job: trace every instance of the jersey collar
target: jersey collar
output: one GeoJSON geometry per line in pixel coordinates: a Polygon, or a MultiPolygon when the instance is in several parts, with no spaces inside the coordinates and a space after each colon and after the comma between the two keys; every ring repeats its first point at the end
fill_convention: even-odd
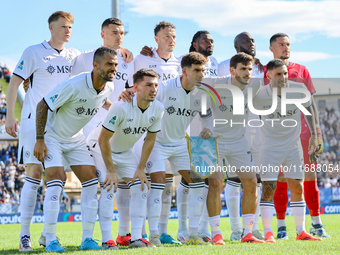
{"type": "Polygon", "coordinates": [[[85,77],[87,86],[91,89],[91,88],[94,89],[92,80],[91,76],[91,72],[87,72],[89,73],[85,73],[85,77]]]}
{"type": "MultiPolygon", "coordinates": [[[[133,98],[132,96],[132,104],[134,107],[138,107],[137,100],[137,92],[133,98]]],[[[152,102],[150,102],[149,107],[147,109],[154,103],[152,102]]]]}
{"type": "MultiPolygon", "coordinates": [[[[160,58],[157,52],[156,48],[154,48],[153,51],[154,55],[152,56],[155,58],[162,59],[162,60],[164,59],[160,58]]],[[[168,59],[173,59],[174,58],[174,54],[172,53],[171,52],[171,57],[168,59]]]]}
{"type": "Polygon", "coordinates": [[[47,49],[52,49],[52,48],[49,43],[45,40],[42,42],[43,47],[45,47],[47,49]]]}

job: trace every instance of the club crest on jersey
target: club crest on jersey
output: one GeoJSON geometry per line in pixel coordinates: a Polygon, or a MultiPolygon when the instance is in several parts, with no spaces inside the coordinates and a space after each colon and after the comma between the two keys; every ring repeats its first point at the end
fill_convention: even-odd
{"type": "Polygon", "coordinates": [[[129,66],[125,63],[123,63],[122,66],[123,69],[127,69],[128,67],[129,66]]]}
{"type": "Polygon", "coordinates": [[[150,123],[153,123],[155,121],[155,117],[153,115],[149,120],[150,123]]]}
{"type": "Polygon", "coordinates": [[[109,124],[110,122],[113,126],[114,125],[116,120],[116,116],[114,116],[110,119],[109,124]]]}
{"type": "Polygon", "coordinates": [[[24,62],[24,60],[23,60],[19,63],[18,68],[21,70],[23,70],[24,62]]]}
{"type": "Polygon", "coordinates": [[[59,95],[57,94],[56,94],[51,97],[50,98],[53,104],[55,102],[59,95]]]}

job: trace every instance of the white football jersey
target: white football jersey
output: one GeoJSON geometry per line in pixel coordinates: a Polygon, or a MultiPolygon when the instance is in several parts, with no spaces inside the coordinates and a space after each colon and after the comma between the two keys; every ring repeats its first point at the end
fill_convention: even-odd
{"type": "Polygon", "coordinates": [[[246,86],[242,91],[244,102],[243,106],[244,111],[244,115],[235,115],[233,114],[235,104],[234,100],[238,100],[237,98],[233,98],[233,96],[230,90],[226,88],[217,88],[217,85],[229,85],[234,86],[231,82],[231,76],[227,77],[209,78],[204,78],[203,82],[213,87],[216,91],[221,100],[222,104],[219,101],[216,95],[214,93],[213,95],[217,104],[215,104],[210,96],[208,101],[210,100],[211,114],[203,117],[202,119],[205,127],[211,127],[214,120],[222,120],[217,122],[212,131],[214,136],[221,135],[221,141],[228,142],[237,140],[244,136],[246,129],[247,122],[248,118],[248,107],[247,103],[248,97],[248,88],[252,88],[253,95],[255,95],[259,88],[261,84],[258,80],[250,85],[246,86]],[[227,122],[223,124],[217,124],[223,122],[227,122]]]}
{"type": "Polygon", "coordinates": [[[175,78],[181,74],[181,72],[180,61],[172,53],[170,59],[166,60],[160,58],[155,48],[153,50],[153,57],[150,57],[142,55],[141,54],[136,56],[134,60],[134,72],[136,72],[141,69],[144,68],[151,69],[158,73],[159,79],[159,81],[166,81],[175,78]]]}
{"type": "MultiPolygon", "coordinates": [[[[290,150],[294,147],[298,146],[298,142],[300,142],[301,122],[301,110],[294,104],[288,104],[286,110],[286,115],[281,116],[281,97],[278,97],[278,100],[276,110],[272,114],[260,116],[264,124],[260,129],[261,139],[261,145],[268,149],[284,151],[290,150]]],[[[253,102],[255,109],[260,110],[267,110],[271,108],[272,104],[272,90],[270,84],[269,85],[261,87],[256,96],[254,97],[253,102]]],[[[304,93],[291,92],[286,94],[287,99],[300,99],[305,97],[304,93]]],[[[304,84],[288,81],[287,88],[303,88],[307,90],[304,84]]],[[[311,105],[311,100],[303,104],[303,106],[307,107],[311,105]]]]}
{"type": "Polygon", "coordinates": [[[156,141],[162,144],[169,145],[177,145],[182,143],[185,139],[185,132],[193,118],[200,113],[201,109],[201,104],[202,94],[205,92],[197,88],[195,88],[189,92],[185,90],[182,86],[181,81],[179,76],[166,82],[160,83],[159,88],[156,99],[163,103],[165,108],[165,112],[162,121],[162,126],[161,131],[157,134],[156,141]]]}
{"type": "Polygon", "coordinates": [[[77,50],[72,48],[68,49],[65,48],[59,52],[50,46],[46,40],[39,44],[31,46],[25,49],[16,67],[13,72],[13,74],[18,76],[25,80],[30,77],[30,85],[25,97],[22,109],[21,117],[22,119],[29,118],[35,119],[36,113],[36,107],[43,97],[49,92],[58,84],[70,76],[74,58],[81,53],[77,50]]]}
{"type": "MultiPolygon", "coordinates": [[[[259,131],[257,127],[252,127],[248,125],[246,127],[246,132],[245,136],[252,151],[254,151],[259,150],[260,142],[260,136],[259,131]]],[[[229,76],[230,74],[230,59],[227,59],[219,64],[218,69],[218,74],[221,76],[229,76]]],[[[259,79],[263,80],[264,78],[264,72],[261,73],[257,65],[253,64],[252,78],[255,79],[259,79]]],[[[248,119],[257,119],[260,117],[256,115],[249,111],[248,114],[248,119]]]]}
{"type": "MultiPolygon", "coordinates": [[[[120,51],[118,51],[118,63],[117,72],[113,81],[114,85],[114,92],[110,95],[109,100],[113,102],[117,100],[118,96],[128,87],[132,84],[132,79],[134,68],[133,61],[129,63],[125,63],[125,61],[120,51]]],[[[76,75],[82,72],[91,72],[93,69],[93,60],[96,49],[84,52],[75,59],[72,70],[72,75],[76,75]]]]}
{"type": "Polygon", "coordinates": [[[159,132],[161,128],[161,122],[164,112],[164,108],[163,104],[156,100],[150,103],[149,107],[143,111],[137,106],[137,93],[132,99],[131,103],[119,101],[114,103],[110,108],[106,118],[103,123],[103,127],[108,130],[114,132],[114,134],[110,140],[111,149],[112,153],[118,153],[126,151],[132,148],[134,144],[138,141],[143,134],[147,132],[159,132]]]}
{"type": "Polygon", "coordinates": [[[205,77],[213,77],[222,76],[218,74],[218,63],[216,59],[214,57],[210,56],[209,55],[208,60],[205,66],[205,77]]]}
{"type": "Polygon", "coordinates": [[[60,83],[43,98],[51,111],[49,112],[46,127],[46,134],[51,136],[63,143],[68,143],[80,140],[83,135],[82,128],[87,124],[103,105],[113,90],[112,83],[107,83],[102,91],[98,92],[94,89],[91,76],[91,73],[83,73],[70,78],[60,83]]]}

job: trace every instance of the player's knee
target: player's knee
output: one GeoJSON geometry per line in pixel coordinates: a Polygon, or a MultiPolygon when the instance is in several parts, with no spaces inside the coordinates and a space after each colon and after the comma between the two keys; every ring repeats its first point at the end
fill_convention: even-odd
{"type": "Polygon", "coordinates": [[[213,178],[209,179],[209,192],[218,192],[220,193],[222,191],[223,187],[223,180],[221,179],[216,178],[213,178]]]}
{"type": "Polygon", "coordinates": [[[305,174],[305,179],[303,180],[308,181],[314,181],[316,178],[316,172],[314,171],[306,171],[305,174]]]}
{"type": "Polygon", "coordinates": [[[26,172],[26,176],[36,179],[40,180],[42,177],[42,166],[37,164],[29,164],[28,166],[27,164],[26,172]]]}

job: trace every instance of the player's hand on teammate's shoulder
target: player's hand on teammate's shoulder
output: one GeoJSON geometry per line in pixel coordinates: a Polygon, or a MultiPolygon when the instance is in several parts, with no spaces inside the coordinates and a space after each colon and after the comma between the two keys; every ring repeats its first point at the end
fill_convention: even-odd
{"type": "Polygon", "coordinates": [[[144,171],[144,167],[142,167],[138,166],[137,171],[136,171],[132,180],[132,185],[136,179],[139,179],[141,181],[142,187],[142,192],[144,189],[144,183],[146,183],[149,190],[150,188],[150,186],[144,171]]]}
{"type": "Polygon", "coordinates": [[[134,89],[132,88],[128,89],[127,89],[120,94],[118,98],[118,101],[122,100],[124,102],[131,102],[131,97],[133,97],[135,93],[134,89]]]}
{"type": "Polygon", "coordinates": [[[133,61],[134,57],[133,58],[133,53],[127,49],[126,48],[122,48],[120,49],[124,60],[125,60],[126,63],[129,63],[133,61]]]}
{"type": "Polygon", "coordinates": [[[5,123],[5,127],[6,133],[10,134],[9,135],[13,137],[17,137],[16,131],[17,133],[18,131],[18,124],[16,120],[7,116],[5,123]]]}
{"type": "Polygon", "coordinates": [[[114,186],[114,192],[118,191],[117,190],[118,184],[118,177],[116,173],[114,172],[107,172],[105,181],[103,183],[103,188],[106,189],[108,187],[107,191],[110,191],[114,186]]]}
{"type": "Polygon", "coordinates": [[[43,162],[44,158],[46,158],[47,154],[47,147],[44,141],[44,139],[37,139],[34,149],[34,155],[39,161],[43,162]]]}
{"type": "Polygon", "coordinates": [[[260,72],[260,73],[264,72],[264,67],[258,58],[254,58],[254,64],[257,65],[260,72]]]}
{"type": "Polygon", "coordinates": [[[152,49],[153,49],[152,47],[144,46],[141,51],[140,54],[145,56],[152,57],[153,57],[153,53],[152,49]]]}
{"type": "Polygon", "coordinates": [[[200,138],[206,139],[210,139],[212,137],[212,133],[210,129],[206,128],[205,128],[201,131],[200,136],[200,138]]]}

